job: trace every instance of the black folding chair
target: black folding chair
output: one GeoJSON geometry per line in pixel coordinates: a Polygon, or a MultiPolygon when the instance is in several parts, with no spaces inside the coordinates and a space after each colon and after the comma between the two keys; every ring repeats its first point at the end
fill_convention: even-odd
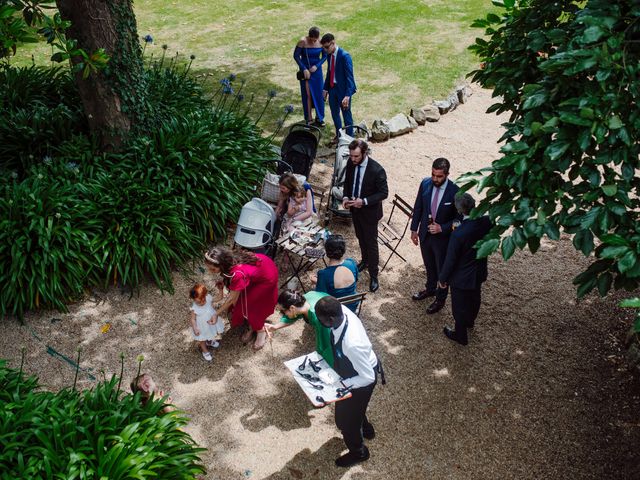
{"type": "Polygon", "coordinates": [[[382,267],[381,271],[383,271],[394,254],[398,256],[406,263],[406,260],[397,250],[408,229],[413,213],[413,207],[397,194],[395,194],[392,203],[393,206],[387,221],[380,222],[378,226],[378,242],[391,250],[389,257],[382,267]],[[391,226],[391,222],[396,209],[406,216],[404,227],[401,234],[391,226]]]}
{"type": "Polygon", "coordinates": [[[349,305],[356,302],[359,302],[355,313],[359,316],[367,292],[363,292],[361,293],[357,293],[350,295],[338,298],[337,299],[341,304],[345,305],[349,305]]]}

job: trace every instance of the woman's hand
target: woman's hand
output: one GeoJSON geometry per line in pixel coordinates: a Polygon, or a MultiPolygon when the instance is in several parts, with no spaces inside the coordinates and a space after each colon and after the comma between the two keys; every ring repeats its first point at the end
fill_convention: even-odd
{"type": "Polygon", "coordinates": [[[309,80],[311,75],[310,71],[308,69],[304,69],[303,72],[305,80],[309,80]]]}
{"type": "Polygon", "coordinates": [[[312,73],[315,73],[317,71],[317,67],[315,65],[313,66],[308,70],[312,73]]]}
{"type": "Polygon", "coordinates": [[[195,336],[200,336],[200,330],[197,328],[193,328],[193,329],[195,336]]]}

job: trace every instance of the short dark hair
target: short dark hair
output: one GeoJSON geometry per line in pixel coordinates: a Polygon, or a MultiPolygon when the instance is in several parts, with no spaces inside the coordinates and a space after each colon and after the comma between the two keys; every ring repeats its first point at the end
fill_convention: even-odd
{"type": "Polygon", "coordinates": [[[342,305],[338,300],[331,296],[324,296],[315,304],[315,312],[318,319],[323,326],[328,327],[336,327],[340,325],[344,319],[344,315],[342,311],[342,305]]]}
{"type": "Polygon", "coordinates": [[[329,43],[335,40],[335,38],[333,34],[329,33],[325,33],[322,37],[320,41],[321,44],[329,43]]]}
{"type": "Polygon", "coordinates": [[[327,257],[334,260],[338,260],[342,258],[345,254],[346,250],[346,243],[344,237],[341,235],[330,235],[325,242],[325,248],[327,257]]]}
{"type": "Polygon", "coordinates": [[[440,158],[435,159],[432,165],[432,169],[437,170],[443,170],[445,174],[449,174],[450,167],[450,163],[449,160],[443,157],[438,157],[440,158]]]}
{"type": "Polygon", "coordinates": [[[466,193],[458,194],[455,198],[455,206],[458,212],[463,215],[469,215],[475,206],[475,200],[470,194],[465,192],[466,193]]]}
{"type": "Polygon", "coordinates": [[[306,300],[304,296],[298,292],[294,290],[284,290],[278,295],[277,303],[286,309],[288,309],[292,306],[301,307],[305,304],[306,300]]]}
{"type": "Polygon", "coordinates": [[[319,38],[320,34],[320,30],[319,27],[315,26],[314,26],[310,28],[308,32],[308,36],[312,38],[319,38]]]}
{"type": "Polygon", "coordinates": [[[365,140],[361,139],[354,139],[349,145],[348,147],[350,151],[359,148],[363,156],[367,154],[368,154],[369,148],[368,144],[365,140]]]}

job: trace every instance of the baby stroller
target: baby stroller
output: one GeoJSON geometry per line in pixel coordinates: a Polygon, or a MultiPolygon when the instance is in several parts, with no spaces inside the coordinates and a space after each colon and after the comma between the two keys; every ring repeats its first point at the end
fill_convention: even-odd
{"type": "Polygon", "coordinates": [[[330,222],[333,216],[346,219],[351,218],[351,213],[349,209],[342,209],[342,200],[344,196],[343,190],[345,181],[347,163],[349,160],[349,144],[357,137],[362,137],[367,141],[369,137],[369,131],[359,126],[353,126],[355,137],[349,136],[346,132],[346,126],[338,131],[338,140],[331,184],[329,195],[327,213],[327,222],[330,222]]]}
{"type": "Polygon", "coordinates": [[[274,230],[276,222],[276,215],[274,209],[266,202],[258,198],[253,198],[243,206],[237,224],[236,231],[234,237],[234,242],[241,247],[260,253],[268,253],[272,247],[274,242],[274,230]]]}
{"type": "Polygon", "coordinates": [[[281,150],[281,158],[284,163],[278,164],[277,173],[280,174],[285,173],[285,171],[291,171],[309,178],[310,173],[316,154],[321,135],[320,129],[314,126],[301,123],[295,123],[290,127],[287,135],[284,140],[281,150]],[[287,170],[287,166],[292,167],[287,170]]]}

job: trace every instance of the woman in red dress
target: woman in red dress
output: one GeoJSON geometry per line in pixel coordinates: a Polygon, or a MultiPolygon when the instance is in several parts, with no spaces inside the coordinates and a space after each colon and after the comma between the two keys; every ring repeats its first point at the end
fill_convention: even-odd
{"type": "Polygon", "coordinates": [[[273,313],[277,303],[278,291],[278,271],[276,266],[270,258],[264,255],[245,251],[232,251],[224,247],[214,247],[205,254],[205,263],[210,272],[221,274],[225,285],[230,292],[217,310],[218,316],[231,310],[231,327],[240,326],[247,322],[250,328],[242,337],[242,341],[247,344],[255,331],[257,334],[253,349],[257,351],[264,347],[267,338],[264,326],[266,318],[273,313]]]}

